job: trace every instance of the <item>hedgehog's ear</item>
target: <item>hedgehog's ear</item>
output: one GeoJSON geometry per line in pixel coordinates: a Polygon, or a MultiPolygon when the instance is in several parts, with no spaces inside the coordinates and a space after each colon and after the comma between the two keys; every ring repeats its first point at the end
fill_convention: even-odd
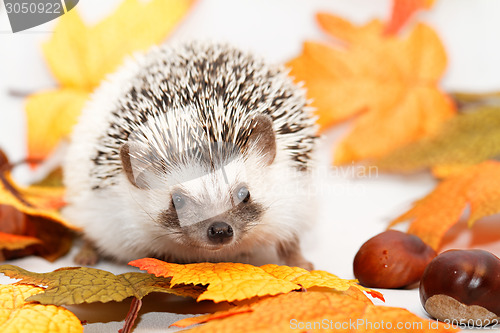
{"type": "Polygon", "coordinates": [[[130,183],[137,187],[139,187],[136,182],[132,165],[130,153],[130,146],[127,142],[121,146],[120,151],[120,158],[122,163],[122,167],[130,183]]]}
{"type": "Polygon", "coordinates": [[[276,138],[275,133],[273,129],[273,125],[272,120],[269,116],[261,114],[256,116],[253,121],[253,129],[248,139],[248,146],[251,150],[253,146],[255,148],[263,155],[264,164],[269,165],[274,161],[276,154],[276,138]]]}
{"type": "Polygon", "coordinates": [[[151,185],[147,182],[146,176],[146,172],[150,170],[151,165],[144,162],[138,159],[134,158],[139,150],[140,151],[144,152],[144,146],[134,143],[126,143],[121,146],[120,151],[120,158],[122,163],[122,167],[130,183],[136,187],[140,189],[145,189],[150,188],[151,185]]]}

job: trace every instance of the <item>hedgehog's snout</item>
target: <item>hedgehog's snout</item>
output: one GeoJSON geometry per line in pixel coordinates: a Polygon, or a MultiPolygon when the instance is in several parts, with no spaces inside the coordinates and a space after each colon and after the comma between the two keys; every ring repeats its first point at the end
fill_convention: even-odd
{"type": "Polygon", "coordinates": [[[212,243],[217,244],[225,244],[231,241],[233,237],[234,232],[232,226],[224,222],[218,221],[211,224],[208,228],[207,232],[208,238],[212,243]]]}

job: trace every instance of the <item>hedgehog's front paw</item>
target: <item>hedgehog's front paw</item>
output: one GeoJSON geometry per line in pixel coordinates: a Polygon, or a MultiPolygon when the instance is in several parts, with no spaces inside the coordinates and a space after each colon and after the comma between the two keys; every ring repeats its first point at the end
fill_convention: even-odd
{"type": "Polygon", "coordinates": [[[86,240],[79,252],[74,258],[73,260],[75,264],[82,266],[93,266],[98,262],[100,257],[99,254],[91,242],[87,241],[86,240]]]}
{"type": "Polygon", "coordinates": [[[286,261],[286,264],[289,266],[295,267],[299,267],[307,270],[310,271],[314,269],[314,265],[309,261],[305,259],[301,254],[300,257],[301,258],[288,258],[290,259],[286,261]]]}
{"type": "Polygon", "coordinates": [[[300,263],[299,263],[298,267],[304,268],[305,269],[309,271],[315,270],[314,269],[314,263],[313,265],[310,261],[304,260],[300,263]]]}
{"type": "Polygon", "coordinates": [[[286,265],[294,267],[300,267],[310,271],[314,269],[313,264],[303,257],[301,251],[299,242],[297,237],[294,237],[293,239],[287,242],[280,243],[277,248],[278,254],[281,260],[283,260],[286,265]]]}

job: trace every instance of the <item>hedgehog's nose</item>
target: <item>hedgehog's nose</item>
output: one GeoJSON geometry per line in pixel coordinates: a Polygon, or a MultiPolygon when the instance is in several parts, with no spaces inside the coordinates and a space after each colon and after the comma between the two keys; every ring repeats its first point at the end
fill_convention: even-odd
{"type": "Polygon", "coordinates": [[[215,222],[209,226],[208,231],[208,237],[211,242],[218,244],[223,244],[229,242],[233,236],[233,231],[232,227],[228,224],[224,222],[215,222]]]}

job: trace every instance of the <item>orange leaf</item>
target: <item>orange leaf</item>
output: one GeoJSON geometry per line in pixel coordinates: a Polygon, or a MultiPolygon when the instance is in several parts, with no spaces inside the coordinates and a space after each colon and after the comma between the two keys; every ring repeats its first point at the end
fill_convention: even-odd
{"type": "Polygon", "coordinates": [[[437,187],[428,195],[415,203],[411,209],[391,222],[390,226],[412,219],[408,232],[416,235],[436,250],[439,248],[442,239],[445,234],[461,217],[466,207],[470,204],[470,212],[468,224],[471,228],[477,220],[483,217],[500,213],[500,162],[487,161],[470,168],[460,174],[447,178],[439,183],[437,187]]]}
{"type": "Polygon", "coordinates": [[[263,299],[247,305],[238,306],[231,309],[197,317],[184,319],[172,324],[178,327],[185,327],[193,324],[206,323],[205,325],[194,328],[189,332],[309,332],[319,330],[326,332],[377,332],[398,330],[404,332],[454,332],[459,330],[448,329],[443,324],[423,319],[402,308],[379,306],[355,299],[339,292],[307,292],[305,293],[291,293],[263,299]]]}
{"type": "MultiPolygon", "coordinates": [[[[137,267],[157,276],[172,277],[171,285],[175,286],[181,284],[208,285],[206,291],[199,296],[196,300],[211,300],[215,302],[242,300],[258,296],[274,295],[316,286],[330,288],[341,291],[345,291],[352,287],[365,291],[372,291],[357,284],[355,280],[345,280],[327,272],[321,271],[308,271],[301,268],[275,265],[266,265],[259,267],[238,263],[203,263],[182,265],[164,262],[160,260],[148,258],[131,261],[130,265],[137,267]]],[[[383,299],[382,295],[379,293],[372,296],[383,299]]]]}
{"type": "Polygon", "coordinates": [[[393,5],[390,19],[387,23],[385,29],[385,33],[390,34],[396,34],[405,24],[418,10],[423,9],[430,9],[436,0],[393,0],[393,5]]]}
{"type": "MultiPolygon", "coordinates": [[[[0,232],[0,249],[15,250],[22,249],[30,245],[37,244],[41,242],[39,239],[32,237],[19,235],[11,234],[0,232]]],[[[0,208],[0,215],[2,212],[0,208]]]]}
{"type": "Polygon", "coordinates": [[[438,89],[438,82],[444,71],[447,61],[443,46],[435,32],[428,25],[418,24],[405,38],[397,38],[383,35],[383,23],[375,20],[358,27],[338,17],[327,14],[318,14],[318,21],[324,30],[337,40],[329,44],[306,42],[302,54],[288,63],[291,68],[291,74],[298,81],[304,81],[309,95],[313,100],[312,106],[317,107],[318,122],[322,130],[356,115],[351,132],[336,146],[335,159],[336,163],[343,163],[381,156],[403,145],[435,132],[441,123],[455,114],[455,109],[449,98],[438,89]]]}
{"type": "Polygon", "coordinates": [[[151,0],[146,2],[138,0],[124,0],[114,13],[93,26],[86,26],[76,10],[72,10],[61,17],[51,37],[43,46],[43,52],[48,65],[55,78],[61,86],[60,88],[35,94],[29,97],[26,106],[28,134],[28,154],[30,158],[43,159],[55,148],[59,141],[70,133],[83,106],[90,94],[109,73],[114,72],[123,61],[124,57],[138,51],[145,50],[152,45],[161,43],[191,6],[194,0],[151,0]]]}
{"type": "Polygon", "coordinates": [[[70,332],[70,333],[83,332],[83,328],[80,321],[75,315],[65,308],[53,305],[45,305],[29,302],[24,302],[26,298],[35,295],[44,291],[44,289],[39,287],[19,284],[11,285],[0,285],[0,331],[4,333],[26,332],[35,333],[55,333],[59,332],[63,333],[70,332]]]}
{"type": "MultiPolygon", "coordinates": [[[[0,173],[0,250],[4,260],[34,254],[39,255],[49,260],[55,260],[69,250],[72,240],[72,230],[78,230],[65,221],[60,215],[57,210],[63,206],[64,189],[59,187],[33,187],[23,188],[16,185],[8,173],[0,173]]],[[[6,158],[0,162],[0,170],[4,169],[8,162],[6,158]]]]}

